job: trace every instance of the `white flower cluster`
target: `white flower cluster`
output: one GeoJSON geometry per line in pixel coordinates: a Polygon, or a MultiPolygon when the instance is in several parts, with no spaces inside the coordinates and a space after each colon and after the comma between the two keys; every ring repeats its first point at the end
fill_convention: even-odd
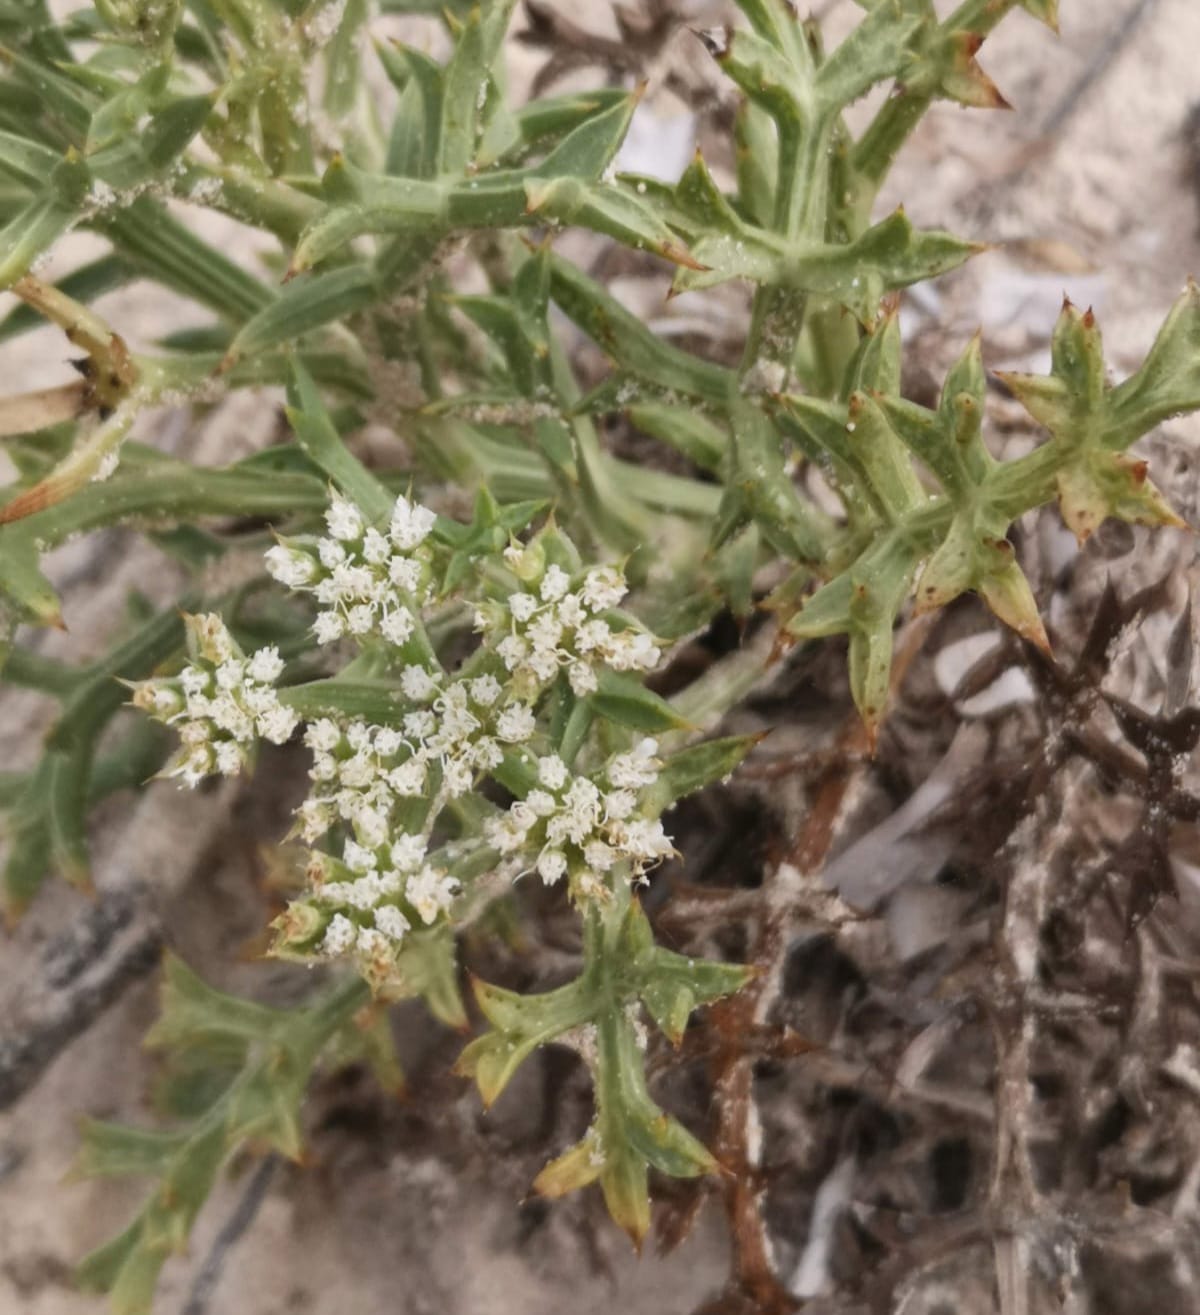
{"type": "Polygon", "coordinates": [[[355,721],[343,728],[328,718],[310,724],[304,739],[314,756],[310,774],[315,786],[299,810],[301,833],[310,844],[339,819],[351,822],[360,841],[373,848],[383,845],[393,829],[392,813],[400,800],[438,795],[444,801],[469,793],[481,776],[500,765],[507,745],[522,744],[533,735],[536,723],[531,708],[506,698],[504,687],[490,673],[446,682],[423,667],[411,664],[401,675],[401,690],[418,706],[404,715],[399,726],[381,726],[355,721]]]}
{"type": "Polygon", "coordinates": [[[292,590],[311,593],[320,607],[313,629],[319,643],[329,643],[346,636],[358,638],[377,634],[399,648],[411,637],[417,621],[413,609],[426,601],[429,590],[428,548],[423,547],[436,519],[433,512],[402,497],[397,498],[387,533],[366,525],[362,513],[354,503],[335,496],[325,516],[329,536],[310,542],[299,540],[282,542],[266,552],[267,567],[272,576],[292,590]]]}
{"type": "Polygon", "coordinates": [[[632,751],[613,757],[595,779],[573,775],[558,756],[547,756],[538,762],[538,786],[487,825],[487,838],[503,855],[527,854],[546,885],[556,883],[566,874],[579,897],[604,898],[610,874],[620,867],[632,881],[642,878],[648,868],[674,852],[660,820],[637,816],[640,792],[657,781],[661,764],[654,739],[643,739],[632,751]]]}
{"type": "Polygon", "coordinates": [[[352,952],[368,972],[381,981],[388,975],[395,949],[414,925],[414,920],[430,926],[448,911],[459,888],[456,880],[427,861],[426,842],[422,836],[404,834],[390,845],[373,849],[348,839],[344,847],[342,863],[320,854],[312,865],[313,891],[304,902],[326,914],[332,911],[317,949],[321,955],[334,958],[352,952]]]}
{"type": "MultiPolygon", "coordinates": [[[[429,857],[430,838],[446,806],[474,790],[518,745],[528,761],[537,728],[536,705],[561,670],[578,697],[598,690],[600,669],[650,670],[661,658],[653,638],[617,610],[628,589],[620,569],[603,565],[572,575],[558,563],[545,564],[545,546],[537,540],[503,554],[518,583],[503,600],[482,602],[475,618],[486,642],[462,670],[447,674],[412,650],[392,656],[398,670],[396,718],[320,718],[309,723],[304,739],[312,754],[310,794],[297,811],[297,831],[311,847],[332,831],[341,838],[330,853],[311,853],[308,889],[279,921],[281,950],[305,956],[352,956],[376,990],[395,978],[396,954],[408,935],[446,919],[460,890],[458,880],[429,857]]],[[[657,744],[647,739],[591,776],[574,775],[557,756],[538,759],[538,787],[485,825],[483,841],[506,855],[503,871],[536,870],[548,884],[567,876],[576,898],[605,898],[614,880],[636,880],[673,849],[660,821],[645,819],[642,793],[658,776],[657,744]]],[[[266,554],[269,573],[291,589],[312,595],[319,609],[313,631],[320,643],[377,635],[403,651],[432,595],[434,514],[401,496],[385,529],[371,526],[354,503],[336,496],[326,512],[326,537],[283,541],[266,554]]],[[[184,750],[173,771],[192,784],[214,772],[235,774],[248,759],[256,736],[284,742],[300,720],[273,688],[284,667],[274,647],[243,657],[217,616],[189,618],[191,664],[177,678],[141,685],[134,701],[180,731],[184,750]]]]}
{"type": "MultiPolygon", "coordinates": [[[[503,604],[486,605],[476,611],[476,626],[495,644],[497,652],[512,676],[514,687],[523,697],[532,698],[565,667],[573,693],[583,698],[598,688],[597,666],[604,665],[618,671],[652,670],[662,656],[651,635],[636,627],[616,628],[602,615],[617,607],[628,590],[622,573],[614,566],[600,566],[589,569],[576,589],[564,568],[552,563],[533,581],[511,594],[503,604]]],[[[505,560],[520,573],[526,551],[514,545],[505,551],[505,560]]]]}
{"type": "Polygon", "coordinates": [[[280,745],[288,740],[300,719],[296,713],[281,703],[274,686],[285,666],[275,646],[260,649],[247,659],[239,652],[221,618],[213,613],[187,617],[187,626],[196,657],[177,677],[143,682],[135,687],[133,703],[178,731],[183,746],[181,754],[167,774],[180,776],[191,787],[210,774],[237,775],[246,762],[258,736],[280,745]]]}

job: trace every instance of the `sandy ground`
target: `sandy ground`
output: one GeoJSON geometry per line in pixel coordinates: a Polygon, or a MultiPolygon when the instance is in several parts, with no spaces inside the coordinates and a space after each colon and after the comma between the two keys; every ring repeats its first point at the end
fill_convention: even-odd
{"type": "MultiPolygon", "coordinates": [[[[910,332],[927,335],[935,368],[981,323],[989,366],[1004,368],[1040,363],[1063,291],[1096,306],[1116,372],[1134,369],[1187,273],[1200,274],[1200,182],[1188,169],[1184,121],[1200,94],[1200,7],[1192,0],[1160,0],[1048,144],[1038,131],[1127,10],[1132,0],[1064,0],[1061,40],[1019,15],[986,47],[982,59],[1017,111],[989,116],[941,106],[930,115],[888,189],[883,210],[902,199],[916,223],[952,227],[1000,244],[962,273],[908,305],[910,332]]],[[[315,1130],[309,1167],[277,1169],[256,1218],[225,1262],[216,1287],[201,1299],[195,1284],[216,1237],[246,1192],[252,1169],[217,1190],[196,1231],[191,1252],[169,1265],[156,1310],[176,1315],[227,1312],[232,1315],[433,1313],[687,1312],[724,1277],[725,1242],[713,1218],[673,1257],[632,1259],[621,1240],[602,1228],[590,1253],[573,1230],[516,1206],[538,1163],[516,1151],[526,1108],[501,1106],[488,1122],[463,1084],[448,1093],[436,1140],[427,1124],[381,1105],[377,1135],[332,1126],[315,1130]]],[[[137,1045],[155,1010],[153,980],[143,974],[67,1048],[0,1123],[0,1311],[5,1315],[87,1315],[101,1306],[70,1288],[70,1266],[85,1250],[117,1230],[140,1197],[138,1184],[64,1184],[79,1115],[142,1119],[148,1070],[137,1045]]],[[[95,838],[100,892],[146,887],[169,940],[212,978],[254,988],[274,973],[240,964],[242,947],[261,922],[254,845],[279,830],[279,809],[231,789],[189,797],[161,785],[141,801],[107,809],[95,838]]],[[[114,604],[135,581],[165,598],[171,589],[155,558],[122,535],[63,549],[53,567],[64,587],[71,633],[54,641],[54,650],[76,659],[97,650],[114,623],[114,604]]],[[[4,948],[0,972],[0,1026],[20,1025],[66,936],[86,913],[86,901],[54,882],[4,948]]],[[[149,433],[163,444],[215,461],[265,442],[270,411],[250,400],[188,434],[159,416],[149,433]]],[[[36,698],[5,691],[0,716],[0,747],[11,762],[32,757],[49,709],[36,698]]],[[[104,300],[109,319],[135,340],[144,340],[176,313],[174,303],[146,289],[104,300]]],[[[46,335],[6,347],[0,361],[6,381],[61,370],[60,346],[46,335]]],[[[1196,422],[1177,422],[1166,431],[1189,448],[1200,436],[1196,422]]],[[[841,4],[835,22],[857,10],[841,4]]],[[[423,1035],[415,1020],[404,1035],[423,1035]]]]}

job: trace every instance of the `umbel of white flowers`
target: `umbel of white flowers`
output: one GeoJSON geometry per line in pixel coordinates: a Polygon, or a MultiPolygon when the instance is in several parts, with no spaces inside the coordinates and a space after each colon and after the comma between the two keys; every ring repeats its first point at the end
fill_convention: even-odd
{"type": "Polygon", "coordinates": [[[212,613],[185,618],[192,660],[176,678],[143,682],[134,687],[133,703],[178,731],[183,748],[167,774],[180,776],[191,787],[211,774],[236,775],[250,758],[258,737],[280,745],[288,740],[299,722],[298,714],[282,704],[274,687],[285,667],[276,647],[262,648],[247,659],[237,647],[220,617],[212,613]]]}
{"type": "Polygon", "coordinates": [[[266,553],[268,571],[289,589],[311,594],[319,606],[313,632],[323,645],[349,635],[361,639],[375,634],[399,648],[412,636],[419,611],[430,595],[430,550],[426,542],[436,520],[435,513],[400,496],[395,503],[387,533],[367,525],[362,512],[351,502],[335,496],[325,515],[329,535],[314,542],[283,541],[266,553]]]}
{"type": "MultiPolygon", "coordinates": [[[[273,577],[318,604],[313,632],[321,644],[347,640],[383,646],[397,672],[397,713],[387,724],[324,715],[308,724],[303,738],[312,755],[310,792],[297,811],[297,833],[312,848],[307,867],[308,889],[279,920],[281,952],[303,957],[353,956],[375,989],[386,989],[399,947],[415,929],[432,927],[450,917],[463,885],[452,869],[463,855],[490,853],[492,869],[513,879],[536,872],[548,885],[567,878],[574,899],[606,899],[613,881],[636,881],[673,849],[659,819],[646,815],[646,792],[658,779],[657,742],[646,739],[587,774],[576,774],[554,753],[539,753],[539,704],[561,671],[578,698],[597,690],[600,670],[651,670],[661,656],[655,641],[618,608],[628,589],[619,567],[601,564],[572,575],[532,546],[513,544],[501,554],[511,586],[502,597],[476,598],[474,623],[482,644],[458,672],[446,672],[413,638],[435,593],[434,513],[398,497],[385,532],[371,526],[356,505],[336,496],[326,512],[326,537],[282,540],[265,555],[273,577]],[[514,752],[536,779],[537,785],[503,811],[483,804],[472,833],[456,841],[454,860],[431,848],[436,825],[447,806],[471,793],[514,752]]],[[[284,665],[274,647],[243,657],[219,616],[188,618],[190,661],[178,676],[137,685],[134,702],[179,731],[183,749],[169,772],[191,785],[213,773],[236,774],[249,761],[257,736],[282,744],[300,721],[275,690],[284,665]]]]}

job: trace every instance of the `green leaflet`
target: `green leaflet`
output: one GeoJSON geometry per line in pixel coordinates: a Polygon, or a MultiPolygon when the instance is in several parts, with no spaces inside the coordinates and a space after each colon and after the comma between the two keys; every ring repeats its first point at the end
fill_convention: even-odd
{"type": "Polygon", "coordinates": [[[1056,482],[1063,518],[1082,543],[1108,515],[1147,525],[1182,525],[1148,477],[1146,462],[1124,456],[1124,448],[1166,417],[1200,405],[1200,375],[1196,363],[1196,347],[1200,339],[1200,294],[1191,282],[1160,332],[1143,368],[1116,391],[1111,389],[1106,378],[1101,337],[1092,312],[1081,313],[1068,303],[1061,314],[1053,336],[1051,375],[1047,378],[1008,374],[1001,376],[1029,412],[1051,433],[1051,449],[1057,463],[1056,482]]]}
{"type": "MultiPolygon", "coordinates": [[[[484,171],[464,178],[456,176],[466,163],[451,167],[444,148],[441,176],[426,178],[428,163],[402,142],[394,142],[393,166],[414,173],[409,179],[367,174],[341,158],[336,159],[322,181],[328,207],[305,227],[291,262],[291,272],[309,270],[358,236],[437,232],[446,235],[460,229],[513,227],[550,220],[583,225],[633,245],[648,247],[670,259],[687,261],[687,253],[653,211],[636,197],[597,182],[623,140],[637,99],[632,96],[594,113],[572,128],[539,165],[524,169],[484,171]]],[[[460,126],[443,118],[442,132],[460,131],[460,126]]],[[[426,96],[422,112],[430,111],[426,96]]],[[[448,157],[457,161],[457,148],[448,157]]],[[[415,75],[410,85],[420,86],[415,75]]]]}
{"type": "MultiPolygon", "coordinates": [[[[205,1055],[229,1080],[190,1124],[173,1133],[146,1132],[93,1121],[86,1124],[75,1172],[81,1176],[136,1176],[156,1179],[155,1191],[125,1231],[86,1258],[79,1267],[78,1281],[85,1290],[108,1293],[115,1315],[149,1315],[159,1272],[169,1256],[185,1247],[195,1219],[225,1163],[243,1143],[266,1145],[294,1159],[302,1151],[299,1105],[319,1054],[342,1029],[354,1030],[350,1020],[366,999],[366,986],[357,981],[336,987],[315,1004],[291,1011],[270,1009],[212,990],[176,958],[167,959],[161,1014],[146,1043],[170,1052],[176,1062],[205,1055]]],[[[394,1057],[384,1051],[379,1057],[394,1074],[394,1057]]],[[[376,1032],[368,1043],[377,1049],[383,1040],[376,1032]]]]}
{"type": "Polygon", "coordinates": [[[688,1177],[711,1171],[717,1165],[701,1143],[657,1106],[648,1092],[635,1018],[639,998],[670,1039],[678,1044],[693,1009],[738,989],[748,977],[743,968],[688,959],[655,946],[649,924],[635,900],[625,907],[588,915],[584,972],[573,983],[543,995],[523,996],[476,981],[475,997],[492,1029],[469,1044],[458,1061],[458,1071],[475,1079],[486,1105],[495,1102],[521,1063],[538,1047],[560,1039],[581,1049],[593,1072],[597,1116],[582,1142],[544,1168],[534,1183],[534,1189],[551,1198],[598,1180],[613,1218],[639,1247],[649,1227],[648,1171],[651,1166],[671,1176],[688,1177]]]}

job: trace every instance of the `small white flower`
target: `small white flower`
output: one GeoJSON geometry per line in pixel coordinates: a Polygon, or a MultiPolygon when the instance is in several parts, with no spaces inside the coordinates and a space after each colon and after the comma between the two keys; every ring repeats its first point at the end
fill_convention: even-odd
{"type": "Polygon", "coordinates": [[[488,674],[477,678],[470,682],[470,696],[473,702],[482,707],[490,707],[494,705],[502,692],[502,687],[493,675],[488,674]]]}
{"type": "Polygon", "coordinates": [[[528,667],[541,682],[548,682],[554,678],[558,670],[558,658],[556,652],[550,649],[537,649],[528,657],[528,667]]]}
{"type": "Polygon", "coordinates": [[[392,905],[382,905],[375,910],[374,920],[377,928],[390,939],[396,941],[402,940],[411,927],[408,920],[399,909],[392,905]]]}
{"type": "Polygon", "coordinates": [[[395,756],[404,743],[402,735],[397,729],[390,727],[380,727],[375,730],[373,747],[378,754],[385,757],[395,756]]]}
{"type": "Polygon", "coordinates": [[[442,787],[451,798],[459,798],[471,791],[475,782],[475,774],[471,763],[462,759],[448,759],[443,762],[442,787]]]}
{"type": "Polygon", "coordinates": [[[392,895],[397,894],[401,891],[403,884],[403,879],[401,874],[393,869],[389,869],[379,874],[379,883],[381,892],[385,895],[392,895]]]}
{"type": "Polygon", "coordinates": [[[377,772],[377,765],[370,754],[360,750],[351,757],[339,763],[339,776],[342,784],[353,789],[365,789],[374,782],[377,772]]]}
{"type": "Polygon", "coordinates": [[[184,724],[180,728],[180,738],[183,744],[193,746],[206,743],[211,737],[212,727],[205,721],[195,720],[184,724]]]}
{"type": "Polygon", "coordinates": [[[354,945],[358,930],[348,918],[339,913],[335,915],[329,924],[321,945],[322,953],[331,956],[337,956],[345,953],[354,945]]]}
{"type": "Polygon", "coordinates": [[[565,765],[557,755],[550,755],[540,760],[538,766],[538,777],[540,782],[552,791],[557,791],[562,789],[568,778],[568,771],[565,765]]]}
{"type": "Polygon", "coordinates": [[[539,855],[536,866],[539,874],[546,885],[551,885],[560,880],[567,870],[567,858],[560,850],[546,849],[539,855]]]}
{"type": "Polygon", "coordinates": [[[570,588],[570,577],[556,564],[551,564],[547,568],[542,580],[539,591],[541,598],[546,601],[551,602],[562,598],[570,588]]]}
{"type": "Polygon", "coordinates": [[[369,959],[374,959],[391,956],[391,945],[386,936],[373,928],[359,928],[357,935],[355,949],[360,956],[369,959]]]}
{"type": "Polygon", "coordinates": [[[661,820],[635,819],[624,824],[623,848],[635,857],[644,860],[649,860],[669,856],[673,851],[670,840],[664,833],[661,820]]]}
{"type": "MultiPolygon", "coordinates": [[[[369,872],[352,882],[336,883],[337,893],[348,904],[360,911],[368,911],[374,908],[381,894],[380,883],[376,872],[369,872]]],[[[325,890],[332,892],[336,885],[332,882],[325,890]]]]}
{"type": "Polygon", "coordinates": [[[435,514],[428,509],[411,503],[401,495],[397,500],[391,519],[390,536],[398,547],[409,550],[415,548],[422,543],[432,529],[436,519],[435,514]]]}
{"type": "Polygon", "coordinates": [[[601,566],[592,569],[588,572],[580,592],[585,603],[594,611],[605,611],[617,606],[625,596],[627,589],[623,576],[616,568],[609,566],[601,566]]]}
{"type": "Polygon", "coordinates": [[[444,872],[426,864],[419,872],[410,878],[406,890],[406,897],[426,924],[430,924],[450,908],[458,888],[458,883],[444,872]]]}
{"type": "Polygon", "coordinates": [[[397,646],[403,645],[411,636],[415,627],[414,618],[407,608],[397,608],[386,616],[380,626],[380,630],[384,637],[397,646]]]}
{"type": "Polygon", "coordinates": [[[180,677],[181,686],[187,695],[197,695],[207,692],[210,678],[208,672],[192,666],[188,666],[182,671],[180,677]]]}
{"type": "Polygon", "coordinates": [[[511,672],[524,660],[528,653],[529,649],[527,641],[523,637],[516,635],[509,635],[497,645],[497,652],[507,668],[511,672]]]}
{"type": "Polygon", "coordinates": [[[265,561],[269,574],[287,588],[296,589],[302,588],[311,582],[316,572],[316,565],[308,554],[279,544],[268,550],[265,555],[265,561]]]}
{"type": "Polygon", "coordinates": [[[523,845],[528,828],[522,828],[515,823],[510,813],[498,818],[487,819],[484,830],[488,842],[503,854],[511,854],[523,845]]]}
{"type": "Polygon", "coordinates": [[[511,805],[509,811],[509,816],[515,828],[527,832],[536,822],[536,815],[526,802],[517,800],[511,805]]]}
{"type": "Polygon", "coordinates": [[[557,649],[563,633],[563,626],[549,610],[537,617],[527,629],[526,634],[536,650],[542,650],[552,652],[557,649]]]}
{"type": "Polygon", "coordinates": [[[403,726],[405,733],[414,741],[423,742],[434,736],[437,728],[437,719],[434,713],[427,709],[419,709],[406,714],[403,720],[403,726]]]}
{"type": "Polygon", "coordinates": [[[403,797],[414,797],[423,794],[427,773],[427,766],[423,759],[415,757],[388,772],[387,777],[388,783],[397,794],[403,797]]]}
{"type": "Polygon", "coordinates": [[[367,871],[375,864],[375,857],[373,851],[353,839],[347,839],[343,849],[343,861],[351,870],[362,873],[367,871]]]}
{"type": "Polygon", "coordinates": [[[658,779],[660,763],[656,756],[658,747],[656,740],[645,738],[631,752],[615,756],[608,766],[607,775],[612,784],[622,789],[638,789],[652,784],[658,779]]]}
{"type": "Polygon", "coordinates": [[[659,663],[661,651],[646,632],[629,630],[612,635],[603,646],[605,660],[617,671],[640,670],[651,670],[659,663]]]}
{"type": "Polygon", "coordinates": [[[588,653],[606,645],[611,637],[611,631],[607,623],[601,620],[592,620],[585,623],[578,628],[575,639],[575,646],[580,653],[588,653]]]}
{"type": "Polygon", "coordinates": [[[522,704],[510,704],[501,711],[496,722],[496,736],[507,743],[522,743],[532,736],[536,728],[536,719],[531,709],[522,704]]]}
{"type": "Polygon", "coordinates": [[[490,771],[500,766],[504,759],[504,753],[497,741],[490,737],[484,736],[477,740],[472,749],[471,761],[474,768],[478,771],[490,771]]]}
{"type": "Polygon", "coordinates": [[[325,519],[330,533],[336,540],[349,541],[360,539],[363,531],[363,523],[361,514],[355,504],[335,496],[325,514],[325,519]]]}
{"type": "Polygon", "coordinates": [[[268,713],[279,705],[279,696],[271,686],[246,683],[239,692],[241,701],[245,709],[250,713],[256,716],[268,713]]]}
{"type": "Polygon", "coordinates": [[[533,615],[537,609],[537,601],[532,595],[525,593],[515,593],[508,600],[509,609],[514,619],[522,623],[527,622],[533,615]]]}
{"type": "Polygon", "coordinates": [[[424,861],[426,850],[426,843],[423,836],[405,833],[400,835],[393,843],[390,850],[391,861],[400,872],[416,871],[424,861]]]}
{"type": "Polygon", "coordinates": [[[392,553],[392,547],[387,537],[374,528],[368,528],[363,539],[362,552],[363,559],[371,565],[382,565],[388,562],[392,553]]]}
{"type": "Polygon", "coordinates": [[[256,724],[259,734],[272,743],[281,745],[289,740],[299,721],[299,716],[295,711],[278,703],[259,714],[256,724]]]}
{"type": "Polygon", "coordinates": [[[342,544],[333,539],[321,539],[317,546],[318,556],[322,565],[331,571],[346,561],[346,550],[342,544]]]}
{"type": "Polygon", "coordinates": [[[560,601],[556,610],[557,619],[564,627],[573,629],[582,623],[585,619],[585,613],[579,597],[575,594],[569,594],[560,601]]]}
{"type": "Polygon", "coordinates": [[[419,562],[411,558],[397,555],[391,558],[388,572],[390,581],[399,588],[411,593],[415,592],[419,587],[421,576],[421,566],[419,562]]]}
{"type": "MultiPolygon", "coordinates": [[[[362,635],[369,633],[373,626],[374,616],[371,607],[365,604],[359,604],[350,609],[346,617],[346,627],[351,634],[362,635]]],[[[385,633],[387,622],[385,621],[384,625],[385,633]]]]}
{"type": "Polygon", "coordinates": [[[617,856],[614,851],[608,844],[601,841],[593,841],[584,846],[584,860],[590,868],[598,872],[607,872],[613,865],[617,856]]]}
{"type": "Polygon", "coordinates": [[[314,635],[318,642],[324,644],[333,642],[343,635],[345,627],[341,616],[335,612],[325,610],[317,615],[313,628],[314,635]]]}
{"type": "Polygon", "coordinates": [[[335,818],[334,812],[326,802],[313,799],[305,799],[297,811],[300,824],[300,835],[306,843],[312,844],[329,829],[335,818]]]}
{"type": "Polygon", "coordinates": [[[238,688],[244,681],[245,664],[237,659],[228,659],[220,664],[215,673],[218,690],[232,691],[238,688]]]}
{"type": "Polygon", "coordinates": [[[558,802],[549,792],[535,788],[528,794],[525,801],[538,817],[548,817],[558,809],[558,802]]]}
{"type": "Polygon", "coordinates": [[[611,819],[619,821],[627,818],[632,814],[637,802],[636,795],[629,789],[619,789],[605,794],[604,801],[605,814],[611,819]]]}
{"type": "Polygon", "coordinates": [[[418,665],[409,665],[401,673],[401,687],[406,698],[418,702],[427,702],[437,694],[439,687],[432,674],[425,668],[418,665]]]}
{"type": "Polygon", "coordinates": [[[341,730],[334,721],[328,718],[322,718],[310,723],[305,733],[304,741],[307,746],[315,751],[330,752],[336,748],[341,740],[341,730]]]}
{"type": "Polygon", "coordinates": [[[284,663],[276,646],[270,646],[256,651],[248,662],[247,673],[252,680],[262,683],[270,684],[278,680],[284,669],[284,663]]]}
{"type": "Polygon", "coordinates": [[[594,669],[584,661],[572,662],[568,669],[568,679],[573,693],[578,697],[585,697],[595,692],[598,688],[598,678],[594,669]]]}
{"type": "MultiPolygon", "coordinates": [[[[334,600],[349,601],[371,595],[376,592],[376,581],[369,568],[351,561],[345,561],[334,567],[331,578],[332,582],[332,592],[334,600]]],[[[325,591],[318,589],[318,596],[325,591]]]]}
{"type": "Polygon", "coordinates": [[[224,694],[212,701],[210,712],[213,721],[217,727],[229,733],[236,740],[245,742],[252,738],[254,727],[250,717],[239,705],[231,694],[224,694]]]}
{"type": "Polygon", "coordinates": [[[216,745],[216,768],[222,775],[234,776],[239,774],[242,766],[242,754],[236,742],[230,741],[224,741],[216,745]]]}

